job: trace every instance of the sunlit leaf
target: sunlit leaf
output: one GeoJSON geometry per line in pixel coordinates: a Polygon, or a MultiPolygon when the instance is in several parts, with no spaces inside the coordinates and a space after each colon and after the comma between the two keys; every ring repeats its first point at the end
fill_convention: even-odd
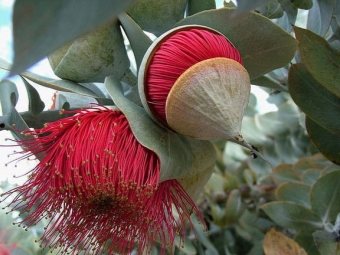
{"type": "Polygon", "coordinates": [[[316,230],[322,228],[323,224],[321,218],[315,213],[306,207],[294,202],[284,201],[277,202],[270,202],[265,204],[260,207],[272,220],[284,228],[308,231],[312,230],[316,230]]]}
{"type": "Polygon", "coordinates": [[[280,232],[274,229],[276,228],[271,228],[266,234],[263,243],[263,249],[265,254],[268,255],[288,255],[286,254],[293,255],[307,255],[306,251],[297,243],[292,239],[288,237],[281,232],[280,232]]]}
{"type": "Polygon", "coordinates": [[[323,176],[318,179],[316,183],[312,187],[310,197],[311,205],[314,212],[318,214],[321,219],[325,222],[334,222],[338,213],[340,212],[340,171],[334,171],[323,176]]]}
{"type": "Polygon", "coordinates": [[[313,4],[313,7],[309,10],[308,14],[307,25],[307,29],[323,37],[326,33],[331,23],[335,1],[333,0],[312,0],[313,4]]]}
{"type": "Polygon", "coordinates": [[[17,0],[14,5],[13,16],[14,53],[14,61],[11,73],[20,73],[44,57],[68,42],[107,23],[124,10],[134,1],[132,0],[122,1],[116,0],[92,1],[82,1],[82,2],[63,0],[58,1],[48,0],[44,1],[26,0],[17,0]]]}
{"type": "Polygon", "coordinates": [[[311,119],[307,117],[306,120],[306,126],[308,133],[310,137],[313,142],[324,155],[332,162],[336,164],[340,165],[340,136],[332,133],[322,127],[311,119]]]}
{"type": "Polygon", "coordinates": [[[194,24],[207,26],[217,30],[226,36],[236,47],[240,51],[245,67],[249,73],[251,79],[257,78],[272,70],[286,65],[294,56],[296,49],[297,42],[293,37],[271,21],[259,14],[251,12],[235,15],[233,8],[223,8],[221,9],[205,11],[188,17],[177,23],[177,26],[194,24]]]}
{"type": "Polygon", "coordinates": [[[311,74],[319,83],[336,96],[340,97],[340,91],[339,86],[340,82],[340,78],[339,74],[340,70],[340,56],[334,52],[330,47],[326,40],[314,33],[308,30],[296,27],[294,29],[296,37],[299,42],[298,47],[302,60],[302,62],[311,74]]]}
{"type": "Polygon", "coordinates": [[[289,74],[289,91],[294,101],[306,114],[310,118],[331,132],[340,135],[340,120],[339,116],[340,108],[340,98],[330,92],[316,80],[313,77],[308,71],[304,65],[300,63],[291,66],[289,74]]]}

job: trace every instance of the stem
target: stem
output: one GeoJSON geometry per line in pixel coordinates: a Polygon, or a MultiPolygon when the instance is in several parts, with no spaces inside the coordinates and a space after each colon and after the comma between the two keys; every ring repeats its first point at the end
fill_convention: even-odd
{"type": "MultiPolygon", "coordinates": [[[[233,138],[235,139],[229,140],[236,143],[250,150],[252,154],[252,155],[256,155],[256,156],[261,158],[263,160],[269,165],[272,170],[273,168],[273,167],[269,161],[258,151],[256,147],[250,144],[243,138],[241,134],[238,134],[238,135],[233,138]]],[[[252,157],[256,158],[255,156],[252,157]]]]}

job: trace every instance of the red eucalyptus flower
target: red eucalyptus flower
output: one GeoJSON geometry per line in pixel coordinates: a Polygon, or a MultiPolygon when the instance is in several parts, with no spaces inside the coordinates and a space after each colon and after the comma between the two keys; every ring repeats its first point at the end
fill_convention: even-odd
{"type": "Polygon", "coordinates": [[[203,26],[189,25],[174,28],[156,39],[145,54],[139,70],[138,83],[142,104],[151,117],[160,124],[182,135],[202,140],[225,139],[240,143],[245,142],[240,133],[242,119],[249,100],[250,90],[250,80],[248,72],[243,66],[241,56],[239,52],[226,37],[217,31],[203,26]]]}
{"type": "Polygon", "coordinates": [[[189,219],[192,209],[200,215],[197,208],[192,200],[177,180],[170,180],[159,183],[160,171],[160,161],[156,153],[146,148],[137,141],[125,116],[118,110],[97,107],[95,108],[66,112],[75,115],[47,124],[41,129],[24,131],[23,133],[31,138],[18,142],[25,147],[25,151],[21,159],[38,154],[43,155],[42,160],[30,173],[29,178],[25,184],[7,192],[2,195],[6,198],[11,195],[17,194],[12,203],[14,210],[26,211],[30,213],[20,224],[30,227],[45,217],[50,220],[40,241],[45,241],[44,246],[59,249],[63,252],[77,253],[78,248],[85,250],[85,254],[97,254],[103,251],[129,253],[136,244],[140,251],[149,250],[153,242],[159,242],[164,254],[166,248],[172,248],[175,235],[181,233],[185,235],[185,220],[189,219]],[[180,216],[176,219],[173,214],[174,207],[180,216]]]}
{"type": "Polygon", "coordinates": [[[190,29],[180,31],[172,35],[161,43],[154,53],[149,64],[145,79],[145,93],[146,99],[149,103],[150,110],[155,113],[156,118],[164,125],[168,126],[166,119],[165,106],[166,108],[166,100],[171,89],[179,77],[187,70],[191,67],[200,62],[208,59],[219,58],[225,58],[232,59],[242,64],[242,60],[239,51],[222,35],[214,31],[200,28],[189,28],[190,29]]]}

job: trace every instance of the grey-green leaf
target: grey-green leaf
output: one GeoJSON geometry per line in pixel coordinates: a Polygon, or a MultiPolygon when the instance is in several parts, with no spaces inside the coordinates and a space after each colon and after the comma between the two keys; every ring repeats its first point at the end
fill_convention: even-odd
{"type": "Polygon", "coordinates": [[[302,62],[310,73],[319,83],[336,96],[340,97],[340,91],[339,87],[340,81],[340,57],[337,53],[333,51],[328,43],[325,39],[309,30],[301,28],[294,27],[296,37],[299,42],[298,46],[299,52],[301,56],[302,62]]]}
{"type": "Polygon", "coordinates": [[[331,21],[335,4],[335,0],[309,0],[313,2],[313,7],[309,10],[308,14],[307,25],[307,29],[323,37],[326,33],[331,23],[331,21]]]}
{"type": "Polygon", "coordinates": [[[340,212],[340,171],[335,171],[324,175],[320,177],[317,181],[312,187],[310,197],[311,202],[312,210],[318,214],[321,219],[325,222],[334,222],[338,213],[340,212]]]}
{"type": "Polygon", "coordinates": [[[306,117],[306,125],[307,131],[310,137],[313,142],[323,154],[325,156],[331,161],[336,164],[340,165],[340,136],[336,134],[330,132],[317,123],[315,122],[310,118],[306,117]]]}
{"type": "Polygon", "coordinates": [[[303,183],[297,182],[287,182],[280,185],[279,186],[276,191],[276,196],[279,201],[289,201],[297,203],[308,208],[310,208],[309,195],[311,187],[308,185],[303,183]]]}
{"type": "Polygon", "coordinates": [[[44,102],[42,101],[38,92],[35,88],[22,77],[22,79],[26,88],[28,96],[29,102],[28,110],[32,113],[32,115],[36,116],[42,112],[44,110],[45,106],[44,102]]]}
{"type": "Polygon", "coordinates": [[[313,235],[315,243],[320,255],[339,255],[340,253],[340,246],[339,242],[335,233],[328,232],[324,231],[318,231],[320,230],[313,232],[313,235]]]}
{"type": "Polygon", "coordinates": [[[237,11],[238,13],[251,11],[255,9],[257,7],[259,7],[268,3],[270,1],[268,0],[253,0],[251,1],[237,0],[237,11]]]}
{"type": "Polygon", "coordinates": [[[271,219],[281,226],[285,228],[289,228],[297,230],[310,231],[320,229],[324,226],[323,225],[321,218],[315,213],[306,207],[301,205],[297,203],[285,201],[280,201],[278,202],[271,202],[264,204],[261,208],[271,219]]]}
{"type": "Polygon", "coordinates": [[[145,53],[152,43],[152,40],[145,34],[141,28],[130,16],[125,13],[121,13],[118,17],[125,32],[128,38],[133,52],[135,57],[137,69],[138,71],[145,53]]]}
{"type": "Polygon", "coordinates": [[[12,67],[11,74],[20,73],[50,53],[76,38],[101,26],[110,21],[121,12],[128,8],[134,0],[121,1],[117,0],[92,1],[86,0],[81,2],[64,0],[55,1],[51,0],[40,1],[30,0],[17,0],[14,5],[13,16],[14,54],[14,62],[12,67]]]}
{"type": "Polygon", "coordinates": [[[187,13],[188,16],[198,13],[205,10],[215,9],[216,7],[216,1],[214,0],[199,0],[201,1],[193,0],[188,0],[187,13]]]}
{"type": "MultiPolygon", "coordinates": [[[[97,98],[102,96],[102,92],[101,91],[99,95],[96,94],[97,90],[95,89],[89,88],[86,86],[92,86],[88,84],[84,85],[68,80],[57,80],[34,73],[29,71],[26,71],[19,74],[31,81],[43,86],[60,91],[71,92],[79,94],[86,96],[97,98]]],[[[7,61],[1,58],[0,59],[0,68],[9,71],[11,68],[11,64],[7,62],[7,61]]]]}
{"type": "Polygon", "coordinates": [[[340,107],[340,97],[335,96],[317,81],[308,71],[304,64],[299,63],[291,66],[289,73],[289,77],[288,81],[289,85],[289,91],[294,101],[306,114],[310,118],[331,132],[340,135],[340,121],[339,117],[340,107]]]}

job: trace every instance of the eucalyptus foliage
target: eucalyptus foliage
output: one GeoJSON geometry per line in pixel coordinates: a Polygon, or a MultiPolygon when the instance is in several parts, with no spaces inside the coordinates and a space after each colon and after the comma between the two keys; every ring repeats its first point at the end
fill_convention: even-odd
{"type": "MultiPolygon", "coordinates": [[[[222,140],[213,141],[217,156],[214,172],[197,201],[208,225],[208,234],[195,224],[196,239],[190,234],[183,244],[178,239],[175,254],[209,254],[264,255],[263,242],[265,235],[271,227],[275,227],[297,242],[309,255],[339,254],[340,226],[336,216],[340,213],[340,14],[340,0],[237,0],[236,4],[226,1],[222,9],[212,0],[134,0],[84,1],[80,4],[75,1],[52,1],[16,0],[13,9],[14,60],[12,64],[0,58],[0,68],[8,70],[10,75],[19,74],[25,85],[29,101],[26,112],[18,112],[16,108],[19,92],[10,76],[0,82],[0,100],[2,111],[0,118],[0,130],[10,130],[17,139],[25,139],[19,130],[42,127],[44,123],[62,118],[58,110],[86,106],[89,101],[107,105],[115,105],[125,110],[128,118],[144,118],[145,113],[142,109],[137,87],[137,74],[144,55],[153,40],[144,32],[153,33],[152,39],[177,26],[198,24],[210,27],[225,35],[239,49],[253,85],[259,86],[270,95],[268,101],[277,107],[277,111],[262,113],[258,112],[258,100],[253,94],[243,119],[242,134],[263,156],[267,162],[236,144],[222,140]],[[84,54],[72,41],[104,27],[113,22],[122,29],[114,31],[126,40],[105,40],[111,53],[118,49],[124,61],[111,67],[119,73],[119,77],[108,77],[103,85],[103,75],[98,81],[90,79],[91,83],[82,80],[56,79],[27,71],[30,66],[66,45],[72,55],[84,54]],[[39,85],[58,91],[54,110],[48,110],[39,94],[39,85]],[[133,53],[134,59],[128,57],[127,53],[133,53]]],[[[193,155],[179,153],[170,149],[181,146],[187,148],[195,147],[210,148],[211,144],[198,141],[190,141],[159,129],[148,130],[148,119],[145,125],[133,127],[134,133],[160,155],[166,161],[162,178],[169,179],[183,170],[188,171],[193,155]],[[167,162],[167,156],[171,151],[179,161],[167,162]],[[162,137],[167,139],[166,147],[158,140],[162,137]],[[170,168],[176,169],[170,174],[170,168]]],[[[17,221],[1,212],[0,217],[0,227],[8,230],[8,240],[19,240],[14,254],[36,254],[39,249],[32,240],[38,239],[43,230],[43,222],[25,233],[8,225],[9,220],[17,221]]],[[[200,167],[205,168],[211,165],[211,160],[215,156],[210,152],[200,167]]],[[[9,183],[1,183],[3,189],[9,188],[9,183]]],[[[151,254],[159,254],[156,246],[151,254]]]]}

